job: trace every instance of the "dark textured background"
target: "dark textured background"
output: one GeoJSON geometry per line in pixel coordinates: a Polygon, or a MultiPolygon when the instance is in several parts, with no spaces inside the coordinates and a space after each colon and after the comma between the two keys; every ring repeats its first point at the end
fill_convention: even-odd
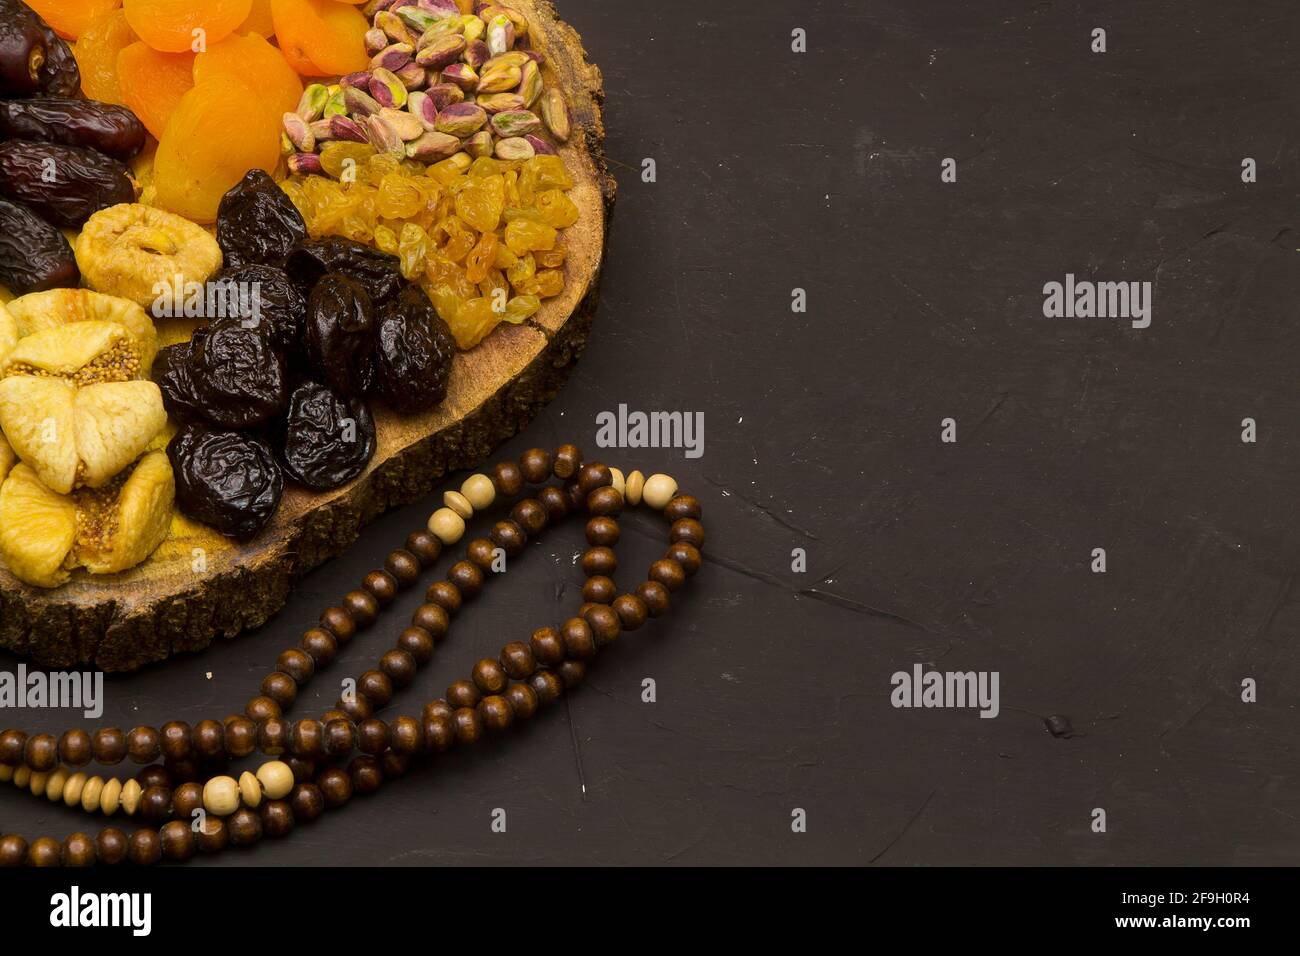
{"type": "MultiPolygon", "coordinates": [[[[567,389],[503,454],[570,439],[593,448],[596,412],[618,406],[705,412],[705,457],[685,462],[679,452],[608,452],[613,464],[672,472],[706,504],[709,563],[669,619],[627,637],[601,658],[583,690],[503,741],[458,754],[279,843],[217,857],[217,864],[715,863],[1244,864],[1300,862],[1298,525],[1300,236],[1296,233],[1299,12],[1291,1],[989,4],[950,2],[624,4],[559,0],[606,75],[608,149],[621,189],[599,317],[587,352],[567,389]],[[889,675],[914,664],[1001,671],[1002,715],[891,709],[889,675]],[[1152,327],[1135,332],[1124,321],[1042,318],[1041,286],[1066,274],[1157,283],[1152,327]],[[1054,739],[1042,718],[1065,714],[1078,734],[1054,739]],[[1089,31],[1107,28],[1110,53],[1089,53],[1089,31]],[[1108,549],[1109,573],[1089,573],[1091,548],[1108,549]],[[790,314],[791,288],[808,289],[809,313],[790,314]],[[957,185],[938,180],[943,156],[959,160],[957,185]],[[958,444],[939,443],[940,419],[958,420],[958,444]],[[1259,703],[1239,702],[1242,677],[1259,681],[1259,703]],[[808,29],[809,52],[790,53],[791,28],[808,29]],[[808,549],[809,573],[790,573],[793,547],[808,549]],[[1091,834],[1089,812],[1106,808],[1110,832],[1091,834]],[[1244,156],[1258,160],[1259,183],[1239,182],[1244,156]],[[808,810],[808,833],[790,833],[791,808],[808,810]],[[1245,416],[1259,420],[1258,444],[1239,441],[1245,416]],[[639,702],[642,678],[658,681],[658,704],[639,702]],[[494,807],[508,810],[508,834],[489,832],[494,807]],[[658,183],[639,181],[645,156],[657,159],[658,183]]],[[[280,650],[430,510],[432,501],[380,520],[346,556],[312,575],[272,625],[201,655],[110,682],[108,719],[122,725],[222,715],[242,704],[280,650]]],[[[500,645],[567,614],[577,601],[579,528],[573,522],[539,542],[471,609],[403,702],[408,712],[500,645]]],[[[323,710],[342,679],[370,666],[415,601],[413,595],[304,697],[323,710]]],[[[0,806],[0,829],[61,835],[86,824],[82,816],[9,794],[0,806]]],[[[658,556],[660,526],[638,517],[625,554],[630,569],[658,556]]],[[[68,715],[23,713],[19,723],[58,730],[68,715]]]]}

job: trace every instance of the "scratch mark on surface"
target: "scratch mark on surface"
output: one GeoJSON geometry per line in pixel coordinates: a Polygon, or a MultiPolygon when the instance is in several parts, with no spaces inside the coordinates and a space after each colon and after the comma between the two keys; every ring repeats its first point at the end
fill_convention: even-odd
{"type": "Polygon", "coordinates": [[[921,805],[893,839],[874,856],[870,859],[869,863],[874,863],[887,853],[900,840],[916,821],[926,808],[937,791],[933,789],[921,805]]]}
{"type": "Polygon", "coordinates": [[[737,497],[770,519],[788,530],[793,531],[815,541],[821,540],[818,536],[786,519],[769,507],[749,497],[720,481],[705,474],[703,479],[708,483],[737,497]]]}

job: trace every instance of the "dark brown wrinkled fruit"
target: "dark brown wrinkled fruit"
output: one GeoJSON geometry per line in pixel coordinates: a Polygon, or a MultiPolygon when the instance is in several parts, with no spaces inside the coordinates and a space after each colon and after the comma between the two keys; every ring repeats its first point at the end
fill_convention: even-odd
{"type": "Polygon", "coordinates": [[[230,282],[243,287],[253,299],[238,301],[255,301],[257,321],[265,324],[274,344],[290,365],[292,360],[302,349],[305,322],[306,304],[304,298],[282,270],[273,266],[253,264],[233,268],[227,267],[211,279],[209,283],[230,282]]]}
{"type": "Polygon", "coordinates": [[[16,295],[62,287],[74,288],[79,284],[80,275],[72,248],[62,233],[23,205],[0,199],[0,283],[16,295]]]}
{"type": "Polygon", "coordinates": [[[383,398],[396,410],[404,414],[413,414],[433,407],[445,398],[455,351],[454,339],[447,325],[439,316],[425,293],[417,286],[408,286],[399,296],[380,311],[376,356],[377,386],[383,398]]]}
{"type": "Polygon", "coordinates": [[[136,195],[134,183],[126,166],[93,150],[70,146],[12,140],[0,144],[0,195],[25,205],[54,225],[68,228],[80,226],[95,212],[113,205],[135,202],[136,195]]]}
{"type": "Polygon", "coordinates": [[[260,324],[248,327],[238,318],[226,318],[210,323],[206,334],[195,344],[192,355],[192,377],[196,393],[202,404],[202,413],[211,422],[221,427],[243,429],[259,425],[283,414],[288,404],[288,384],[284,361],[273,343],[268,327],[260,324]]]}
{"type": "Polygon", "coordinates": [[[39,91],[43,80],[42,72],[47,56],[45,36],[38,19],[30,9],[14,0],[0,0],[0,96],[29,96],[39,91]]]}
{"type": "Polygon", "coordinates": [[[395,298],[407,284],[400,272],[400,261],[398,257],[343,237],[327,237],[301,243],[289,256],[284,269],[297,285],[308,294],[325,274],[332,273],[344,276],[360,283],[375,304],[382,305],[395,298]]]}
{"type": "Polygon", "coordinates": [[[203,401],[199,395],[193,379],[192,355],[194,347],[206,334],[206,330],[198,329],[191,341],[167,346],[158,351],[153,364],[151,378],[160,388],[165,409],[174,420],[184,425],[203,420],[203,401]]]}
{"type": "Polygon", "coordinates": [[[337,393],[346,396],[359,396],[370,389],[373,379],[376,322],[373,304],[364,287],[358,282],[342,275],[328,274],[317,282],[308,300],[307,311],[307,340],[310,363],[319,378],[337,393]]]}
{"type": "Polygon", "coordinates": [[[129,160],[140,152],[145,142],[146,132],[143,125],[130,110],[123,107],[94,101],[47,96],[21,100],[0,101],[0,138],[45,142],[93,149],[119,160],[129,160]]]}
{"type": "Polygon", "coordinates": [[[5,11],[15,6],[26,12],[37,24],[41,32],[45,48],[45,58],[40,70],[38,85],[39,91],[50,96],[74,97],[80,92],[80,71],[71,47],[33,10],[25,4],[17,3],[13,0],[4,0],[5,11]]]}
{"type": "Polygon", "coordinates": [[[227,268],[235,268],[252,264],[282,266],[291,250],[306,239],[307,231],[303,218],[287,196],[267,173],[259,169],[253,169],[223,196],[218,208],[217,237],[227,268]]]}
{"type": "Polygon", "coordinates": [[[317,383],[307,382],[299,386],[292,395],[284,429],[283,458],[285,469],[291,478],[314,490],[328,490],[345,484],[363,472],[374,454],[376,437],[374,421],[366,404],[359,398],[348,399],[317,383]]]}
{"type": "Polygon", "coordinates": [[[256,535],[275,513],[283,491],[283,476],[270,448],[254,437],[236,432],[210,431],[200,425],[188,425],[169,442],[167,453],[175,474],[177,504],[182,513],[230,537],[246,541],[256,535]]]}

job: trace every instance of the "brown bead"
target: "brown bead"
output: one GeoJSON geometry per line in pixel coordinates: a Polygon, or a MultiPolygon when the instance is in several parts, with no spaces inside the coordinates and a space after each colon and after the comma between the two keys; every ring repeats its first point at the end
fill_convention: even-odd
{"type": "Polygon", "coordinates": [[[323,730],[324,737],[323,744],[326,755],[337,757],[350,755],[355,746],[356,740],[356,731],[351,721],[346,719],[332,719],[324,723],[323,730]]]}
{"type": "Polygon", "coordinates": [[[514,714],[512,709],[505,697],[494,694],[483,698],[478,706],[478,710],[484,725],[489,731],[498,732],[506,730],[513,722],[514,714]]]}
{"type": "Polygon", "coordinates": [[[94,841],[86,834],[81,831],[70,835],[63,841],[62,854],[63,866],[81,868],[92,866],[96,863],[96,853],[94,841]]]}
{"type": "Polygon", "coordinates": [[[261,840],[263,833],[261,819],[257,812],[247,807],[242,807],[227,819],[227,825],[231,844],[238,847],[252,846],[261,840]]]}
{"type": "Polygon", "coordinates": [[[14,729],[9,729],[0,734],[0,763],[9,766],[16,766],[23,762],[27,736],[25,732],[14,729]]]}
{"type": "Polygon", "coordinates": [[[160,823],[171,817],[172,791],[167,787],[151,786],[145,789],[141,797],[138,812],[143,820],[152,823],[160,823]]]}
{"type": "Polygon", "coordinates": [[[491,571],[495,558],[496,548],[489,539],[480,537],[472,540],[467,547],[467,559],[484,572],[491,571]]]}
{"type": "Polygon", "coordinates": [[[158,831],[151,828],[141,828],[134,831],[128,839],[128,858],[133,865],[140,866],[156,865],[161,859],[162,854],[161,841],[158,831]]]}
{"type": "Polygon", "coordinates": [[[679,541],[670,545],[665,556],[668,560],[677,563],[682,569],[687,577],[693,576],[699,569],[702,563],[702,557],[700,552],[695,546],[684,541],[679,541]]]}
{"type": "Polygon", "coordinates": [[[373,716],[374,708],[369,700],[364,695],[356,694],[350,696],[347,700],[341,701],[338,706],[347,718],[356,723],[369,718],[373,716]]]}
{"type": "Polygon", "coordinates": [[[389,554],[385,560],[384,568],[397,584],[399,589],[405,589],[415,584],[419,579],[421,568],[418,558],[411,552],[405,549],[396,549],[389,554]]]}
{"type": "Polygon", "coordinates": [[[11,868],[21,866],[25,864],[28,848],[27,840],[17,835],[11,834],[0,837],[0,868],[11,868]]]}
{"type": "Polygon", "coordinates": [[[538,697],[530,685],[526,683],[511,683],[504,695],[515,716],[521,719],[528,719],[534,715],[539,705],[538,697]]]}
{"type": "Polygon", "coordinates": [[[258,749],[264,754],[270,756],[277,756],[285,752],[289,745],[290,728],[288,722],[279,717],[269,719],[260,724],[258,732],[258,749]]]}
{"type": "Polygon", "coordinates": [[[342,720],[350,722],[348,714],[344,711],[336,707],[324,712],[320,718],[323,726],[334,720],[342,720]]]}
{"type": "Polygon", "coordinates": [[[570,689],[580,684],[585,677],[586,671],[586,665],[582,661],[572,660],[566,660],[557,669],[558,674],[566,689],[570,689]]]}
{"type": "Polygon", "coordinates": [[[548,486],[539,490],[536,497],[545,510],[550,523],[557,523],[566,517],[571,510],[568,497],[561,488],[554,486],[548,486]]]}
{"type": "Polygon", "coordinates": [[[157,787],[171,788],[172,782],[172,775],[165,767],[159,764],[153,764],[143,768],[136,774],[135,778],[142,788],[157,787]]]}
{"type": "MultiPolygon", "coordinates": [[[[200,759],[213,760],[226,755],[225,738],[225,729],[222,723],[213,720],[205,719],[196,724],[191,733],[191,738],[194,752],[200,759]]],[[[292,684],[292,679],[285,675],[281,674],[282,681],[277,680],[277,685],[287,681],[292,684]]],[[[296,696],[296,684],[294,692],[296,696]]]]}
{"type": "Polygon", "coordinates": [[[503,691],[508,682],[508,678],[504,670],[498,661],[490,658],[485,658],[478,661],[474,666],[472,676],[475,683],[484,694],[498,694],[503,691]]]}
{"type": "Polygon", "coordinates": [[[697,521],[702,517],[702,507],[698,499],[691,495],[682,494],[672,498],[662,511],[666,521],[675,522],[681,519],[691,519],[697,521]]]}
{"type": "Polygon", "coordinates": [[[520,457],[519,463],[521,472],[524,478],[528,483],[536,485],[545,483],[550,477],[552,473],[552,456],[547,450],[540,448],[532,448],[523,453],[520,457]]]}
{"type": "Polygon", "coordinates": [[[304,651],[296,648],[291,648],[282,652],[278,657],[276,663],[276,670],[287,674],[300,686],[305,685],[311,679],[315,672],[315,663],[310,655],[304,651]]]}
{"type": "Polygon", "coordinates": [[[99,863],[105,865],[118,865],[126,859],[128,851],[128,837],[121,829],[114,827],[106,827],[99,832],[96,837],[96,855],[99,863]]]}
{"type": "Polygon", "coordinates": [[[34,771],[43,772],[51,772],[58,765],[58,741],[54,735],[46,733],[38,733],[27,738],[24,753],[24,763],[34,771]]]}
{"type": "Polygon", "coordinates": [[[194,857],[197,847],[196,836],[188,823],[177,820],[166,823],[159,831],[160,848],[163,858],[173,862],[184,862],[194,857]]]}
{"type": "Polygon", "coordinates": [[[341,607],[333,606],[324,610],[320,617],[320,625],[331,633],[339,644],[346,644],[355,636],[357,629],[356,623],[345,609],[341,607]]]}
{"type": "Polygon", "coordinates": [[[593,546],[605,546],[612,547],[620,541],[620,526],[613,518],[605,516],[597,516],[589,519],[586,524],[585,532],[588,543],[593,546]]]}
{"type": "Polygon", "coordinates": [[[141,726],[133,729],[128,736],[128,753],[132,761],[138,764],[145,764],[153,762],[159,758],[159,740],[158,733],[153,727],[141,726]]]}
{"type": "Polygon", "coordinates": [[[213,815],[208,815],[195,833],[198,850],[202,853],[209,854],[220,852],[226,849],[229,844],[229,831],[224,819],[213,815]]]}
{"type": "Polygon", "coordinates": [[[597,488],[587,496],[587,511],[594,516],[611,517],[619,515],[623,509],[623,496],[615,489],[611,487],[597,488]]]}
{"type": "Polygon", "coordinates": [[[446,611],[449,616],[453,616],[462,606],[463,598],[459,590],[450,581],[442,580],[432,583],[426,592],[426,601],[440,607],[446,611]]]}
{"type": "Polygon", "coordinates": [[[589,576],[599,575],[612,576],[617,568],[617,556],[611,548],[603,546],[594,546],[587,549],[582,558],[582,565],[584,573],[589,576]]]}
{"type": "Polygon", "coordinates": [[[430,752],[443,752],[449,749],[456,740],[456,731],[453,718],[449,716],[427,717],[423,720],[423,730],[426,749],[430,752]]]}
{"type": "Polygon", "coordinates": [[[557,629],[550,627],[544,627],[535,630],[530,639],[530,647],[536,660],[543,665],[555,665],[564,659],[565,651],[564,642],[557,629]]]}
{"type": "Polygon", "coordinates": [[[357,727],[357,747],[364,753],[373,755],[381,753],[388,748],[390,740],[390,734],[388,726],[385,722],[377,718],[371,718],[360,723],[357,727]]]}
{"type": "Polygon", "coordinates": [[[426,703],[422,709],[422,717],[426,720],[439,717],[450,717],[455,709],[445,699],[435,699],[426,703]]]}
{"type": "Polygon", "coordinates": [[[384,653],[381,658],[379,664],[380,669],[390,680],[395,687],[407,687],[414,679],[418,670],[415,658],[405,650],[394,648],[384,653]]]}
{"type": "Polygon", "coordinates": [[[561,627],[560,633],[564,642],[566,657],[570,659],[585,660],[594,656],[596,652],[595,638],[592,629],[586,621],[578,617],[567,619],[561,627]]]}
{"type": "Polygon", "coordinates": [[[331,663],[337,654],[338,644],[336,639],[332,633],[324,628],[319,627],[307,630],[302,636],[300,643],[301,648],[312,658],[317,667],[324,667],[331,663]]]}
{"type": "Polygon", "coordinates": [[[504,461],[497,464],[492,468],[490,476],[498,494],[507,497],[514,497],[522,492],[524,481],[523,473],[517,464],[509,461],[504,461]]]}
{"type": "Polygon", "coordinates": [[[489,534],[490,540],[509,556],[514,557],[522,553],[527,541],[527,537],[522,527],[516,522],[512,520],[506,520],[494,524],[489,534]]]}
{"type": "Polygon", "coordinates": [[[94,732],[92,740],[92,751],[95,762],[104,765],[114,765],[121,762],[125,758],[127,750],[126,737],[122,730],[115,728],[102,728],[94,732]]]}
{"type": "Polygon", "coordinates": [[[454,564],[448,569],[447,578],[462,594],[467,599],[473,599],[481,593],[484,582],[484,572],[472,562],[463,560],[454,564]]]}
{"type": "Polygon", "coordinates": [[[392,680],[383,672],[371,669],[363,673],[358,680],[357,689],[375,707],[384,707],[391,701],[394,691],[392,680]]]}
{"type": "Polygon", "coordinates": [[[379,607],[388,607],[397,596],[399,589],[397,580],[392,574],[383,570],[372,570],[363,578],[362,587],[377,603],[379,607]]]}
{"type": "Polygon", "coordinates": [[[588,610],[583,616],[591,628],[597,645],[602,646],[613,642],[618,636],[621,630],[621,623],[618,615],[608,604],[597,604],[588,610]]]}
{"type": "Polygon", "coordinates": [[[296,784],[289,796],[289,801],[296,823],[306,823],[314,821],[324,812],[325,806],[324,798],[320,789],[316,784],[308,782],[296,784]]]}
{"type": "Polygon", "coordinates": [[[417,626],[411,626],[403,630],[399,635],[396,642],[397,647],[408,655],[415,663],[417,667],[426,664],[431,660],[434,649],[434,643],[432,635],[426,630],[417,626]]]}
{"type": "Polygon", "coordinates": [[[650,579],[661,584],[671,592],[677,591],[685,584],[686,574],[681,565],[670,559],[660,559],[651,564],[648,575],[650,579]]]}
{"type": "Polygon", "coordinates": [[[269,838],[281,838],[292,832],[295,824],[295,816],[289,803],[285,800],[267,800],[262,803],[258,810],[264,835],[269,838]]]}
{"type": "Polygon", "coordinates": [[[650,618],[657,618],[670,610],[671,602],[668,589],[658,581],[649,580],[639,585],[636,589],[636,596],[640,598],[646,606],[650,618]]]}
{"type": "Polygon", "coordinates": [[[429,531],[422,529],[410,534],[405,543],[405,550],[415,556],[422,568],[426,569],[436,563],[441,553],[442,547],[440,540],[429,531]]]}
{"type": "Polygon", "coordinates": [[[469,708],[476,706],[481,697],[481,693],[475,683],[465,680],[458,680],[449,685],[446,694],[446,700],[454,709],[469,708]]]}
{"type": "Polygon", "coordinates": [[[295,723],[290,734],[289,749],[295,755],[301,757],[315,758],[324,755],[324,735],[322,725],[317,720],[303,719],[295,723]]]}
{"type": "Polygon", "coordinates": [[[461,707],[454,712],[453,717],[457,740],[462,744],[473,744],[481,738],[483,730],[483,722],[477,710],[469,707],[461,707]]]}
{"type": "Polygon", "coordinates": [[[697,520],[690,518],[681,518],[671,523],[669,539],[671,543],[684,542],[697,548],[702,548],[705,538],[703,525],[697,520]]]}
{"type": "Polygon", "coordinates": [[[435,642],[444,637],[450,627],[450,617],[448,613],[440,604],[432,603],[426,603],[419,606],[412,616],[411,623],[429,633],[435,642]]]}
{"type": "Polygon", "coordinates": [[[228,755],[233,758],[241,758],[250,755],[256,748],[256,724],[247,717],[240,715],[234,715],[226,719],[224,724],[225,748],[228,755]]]}
{"type": "Polygon", "coordinates": [[[553,468],[554,475],[561,479],[568,479],[574,476],[580,468],[583,460],[581,451],[574,444],[563,444],[557,448],[554,455],[553,468]]]}
{"type": "Polygon", "coordinates": [[[172,721],[163,725],[160,729],[160,740],[159,744],[161,753],[164,758],[172,761],[183,760],[190,756],[191,750],[191,729],[187,722],[172,721]]]}
{"type": "Polygon", "coordinates": [[[351,784],[354,793],[365,794],[373,793],[382,785],[383,777],[381,768],[377,760],[371,756],[363,755],[354,758],[348,765],[347,771],[351,784]]]}
{"type": "Polygon", "coordinates": [[[261,693],[273,700],[283,708],[288,707],[295,701],[298,693],[297,683],[287,674],[277,671],[273,671],[264,678],[260,687],[261,693]]]}
{"type": "Polygon", "coordinates": [[[518,502],[510,511],[510,518],[521,527],[528,536],[535,536],[541,533],[546,527],[548,523],[548,517],[546,509],[537,499],[527,498],[518,502]]]}
{"type": "Polygon", "coordinates": [[[529,680],[529,685],[537,696],[539,705],[543,705],[552,703],[559,698],[563,691],[563,684],[554,671],[548,670],[539,670],[529,680]]]}
{"type": "Polygon", "coordinates": [[[380,769],[385,780],[398,779],[403,776],[409,771],[412,759],[409,755],[396,753],[391,748],[378,758],[380,769]]]}
{"type": "Polygon", "coordinates": [[[536,670],[536,662],[534,654],[529,645],[522,642],[517,641],[509,643],[503,647],[499,657],[500,664],[505,673],[514,680],[523,680],[530,676],[536,670]]]}
{"type": "Polygon", "coordinates": [[[247,717],[257,723],[282,715],[282,709],[278,703],[266,696],[259,696],[250,700],[244,709],[247,717]]]}
{"type": "Polygon", "coordinates": [[[582,493],[575,479],[574,480],[566,483],[564,487],[564,491],[568,499],[570,510],[579,513],[585,508],[586,502],[586,497],[582,493]]]}
{"type": "Polygon", "coordinates": [[[165,765],[173,782],[180,783],[197,780],[201,771],[199,762],[193,756],[177,761],[167,761],[165,765]]]}
{"type": "Polygon", "coordinates": [[[374,595],[365,590],[353,590],[344,595],[342,606],[360,630],[372,625],[378,618],[380,606],[374,595]]]}
{"type": "Polygon", "coordinates": [[[582,589],[582,594],[585,601],[590,603],[603,604],[611,603],[617,593],[617,587],[613,579],[603,575],[596,575],[586,579],[582,589]]]}
{"type": "Polygon", "coordinates": [[[60,865],[62,858],[62,845],[56,840],[49,837],[42,837],[33,841],[27,849],[27,862],[29,866],[41,868],[56,867],[60,865]]]}
{"type": "Polygon", "coordinates": [[[588,601],[581,603],[577,611],[577,616],[585,620],[586,613],[593,607],[597,605],[593,602],[588,601]]]}
{"type": "Polygon", "coordinates": [[[628,631],[636,630],[644,624],[648,613],[646,605],[642,599],[633,594],[628,593],[620,595],[614,599],[611,606],[619,618],[622,629],[628,631]]]}
{"type": "Polygon", "coordinates": [[[576,477],[579,487],[584,496],[589,496],[595,490],[612,485],[613,476],[609,467],[601,463],[595,462],[589,462],[581,466],[576,477]]]}
{"type": "Polygon", "coordinates": [[[59,757],[63,763],[73,767],[84,766],[90,762],[92,755],[92,747],[91,736],[87,731],[80,729],[72,729],[63,733],[60,738],[58,747],[59,757]]]}
{"type": "Polygon", "coordinates": [[[409,755],[419,753],[423,748],[423,734],[421,722],[412,717],[403,715],[393,721],[390,727],[390,746],[392,750],[400,754],[409,755]]]}
{"type": "Polygon", "coordinates": [[[191,821],[194,810],[202,808],[202,786],[194,781],[181,783],[173,792],[172,801],[173,814],[178,820],[191,821]]]}
{"type": "Polygon", "coordinates": [[[312,779],[316,771],[316,760],[292,755],[285,755],[280,758],[289,768],[295,782],[303,782],[312,779]]]}

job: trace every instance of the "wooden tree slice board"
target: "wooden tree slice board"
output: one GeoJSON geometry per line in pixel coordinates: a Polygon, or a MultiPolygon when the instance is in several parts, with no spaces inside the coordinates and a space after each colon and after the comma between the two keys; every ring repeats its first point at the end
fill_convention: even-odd
{"type": "Polygon", "coordinates": [[[561,234],[567,249],[566,288],[561,296],[546,301],[534,318],[519,326],[503,324],[475,349],[456,355],[447,400],[426,415],[402,418],[376,403],[377,451],[367,471],[348,486],[323,494],[288,486],[278,513],[254,541],[240,546],[178,516],[168,539],[143,565],[117,576],[91,576],[80,571],[60,589],[44,590],[22,584],[0,565],[0,645],[49,668],[89,664],[110,671],[132,670],[176,653],[203,650],[217,635],[228,638],[263,623],[282,608],[295,581],[306,572],[347,549],[364,525],[387,509],[425,496],[448,471],[476,467],[503,441],[521,429],[564,383],[585,343],[597,303],[600,271],[616,187],[603,158],[602,75],[588,60],[578,33],[560,20],[549,0],[512,0],[529,19],[531,45],[546,55],[546,83],[558,83],[569,99],[574,133],[560,152],[576,184],[569,195],[581,210],[580,220],[561,234]]]}

